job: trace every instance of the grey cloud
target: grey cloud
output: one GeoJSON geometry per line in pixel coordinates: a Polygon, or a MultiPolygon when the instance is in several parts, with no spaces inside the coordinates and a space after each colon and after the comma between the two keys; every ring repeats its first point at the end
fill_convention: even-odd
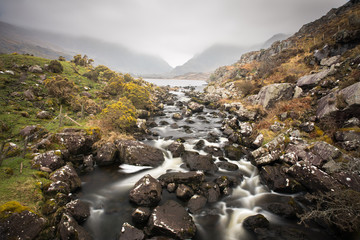
{"type": "Polygon", "coordinates": [[[322,16],[333,7],[337,7],[345,3],[345,0],[251,0],[145,0],[59,0],[0,0],[0,20],[22,26],[76,35],[89,36],[112,42],[120,43],[141,52],[149,53],[161,56],[174,65],[179,64],[207,47],[216,43],[229,43],[241,45],[249,45],[265,41],[273,35],[281,32],[288,33],[295,32],[304,24],[322,16]]]}

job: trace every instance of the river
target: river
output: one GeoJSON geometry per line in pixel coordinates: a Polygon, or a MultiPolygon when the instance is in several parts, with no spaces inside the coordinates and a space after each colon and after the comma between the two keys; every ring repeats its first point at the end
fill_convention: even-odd
{"type": "MultiPolygon", "coordinates": [[[[82,177],[83,185],[79,197],[91,204],[91,215],[85,224],[85,228],[93,235],[95,240],[109,240],[118,239],[122,224],[126,222],[132,223],[131,214],[136,207],[129,202],[129,191],[140,178],[147,174],[156,178],[168,171],[187,171],[180,165],[184,164],[180,158],[173,158],[170,152],[165,149],[176,139],[181,138],[186,140],[184,144],[186,150],[199,152],[201,154],[207,154],[202,150],[195,150],[194,145],[203,138],[206,146],[211,146],[222,149],[227,140],[220,130],[223,118],[220,117],[218,110],[205,109],[200,113],[195,113],[191,117],[175,121],[170,117],[175,113],[181,113],[181,106],[176,105],[166,105],[164,110],[165,115],[153,119],[159,125],[150,130],[159,136],[154,139],[149,139],[142,141],[146,144],[153,146],[162,150],[165,157],[165,162],[157,168],[139,167],[124,165],[101,168],[96,168],[94,172],[82,177]],[[206,140],[210,131],[219,137],[214,143],[206,140]],[[162,125],[160,121],[167,121],[169,125],[162,125]],[[173,123],[177,124],[179,128],[174,128],[173,123]]],[[[261,184],[257,169],[244,157],[233,161],[226,159],[227,161],[237,165],[239,169],[233,172],[220,169],[214,176],[228,175],[235,177],[244,176],[240,183],[234,188],[231,195],[222,198],[218,202],[206,205],[205,209],[199,214],[192,215],[197,227],[197,233],[194,239],[201,240],[210,239],[223,240],[256,239],[244,229],[241,224],[246,217],[261,213],[274,225],[291,226],[304,233],[308,239],[323,239],[321,233],[317,229],[306,230],[298,227],[293,220],[288,220],[265,210],[264,206],[270,203],[289,201],[291,196],[274,193],[261,184]]],[[[195,86],[201,88],[205,86],[205,81],[167,80],[152,81],[160,85],[195,86]]],[[[181,88],[173,93],[176,97],[176,101],[185,102],[191,100],[184,94],[185,89],[181,88]]],[[[170,194],[164,188],[163,198],[160,204],[169,199],[175,200],[186,206],[185,203],[176,198],[175,194],[170,194]]],[[[214,157],[216,162],[220,161],[219,157],[214,157]]],[[[268,238],[272,239],[288,239],[286,238],[268,238]]]]}

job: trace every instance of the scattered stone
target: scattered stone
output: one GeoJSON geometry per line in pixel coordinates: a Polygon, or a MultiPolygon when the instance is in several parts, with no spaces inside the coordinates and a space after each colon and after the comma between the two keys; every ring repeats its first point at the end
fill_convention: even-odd
{"type": "Polygon", "coordinates": [[[132,220],[137,224],[143,224],[147,223],[148,220],[151,214],[151,212],[150,208],[144,207],[137,207],[132,214],[132,220]]]}
{"type": "Polygon", "coordinates": [[[204,140],[200,140],[195,144],[194,149],[197,150],[201,150],[205,145],[205,141],[204,140]]]}
{"type": "Polygon", "coordinates": [[[217,202],[219,199],[221,194],[219,186],[216,183],[212,182],[203,182],[201,186],[201,190],[203,194],[207,199],[208,202],[211,203],[217,202]]]}
{"type": "Polygon", "coordinates": [[[280,123],[276,121],[275,122],[275,123],[269,127],[270,130],[274,132],[279,132],[284,128],[284,124],[280,123]]]}
{"type": "Polygon", "coordinates": [[[183,116],[179,113],[174,113],[172,116],[173,119],[175,120],[179,120],[183,119],[183,116]]]}
{"type": "Polygon", "coordinates": [[[43,73],[43,69],[39,66],[37,65],[33,65],[35,66],[30,66],[28,70],[29,72],[36,73],[43,73]]]}
{"type": "Polygon", "coordinates": [[[297,80],[297,86],[303,88],[308,89],[312,88],[317,85],[320,81],[329,75],[330,71],[331,70],[325,70],[318,73],[304,76],[297,80]]]}
{"type": "Polygon", "coordinates": [[[52,118],[52,114],[50,112],[46,111],[41,111],[37,113],[36,117],[40,119],[50,119],[52,118]]]}
{"type": "Polygon", "coordinates": [[[236,164],[225,161],[221,161],[223,162],[218,162],[216,163],[217,167],[218,167],[225,170],[230,171],[235,171],[239,169],[239,168],[236,164]]]}
{"type": "Polygon", "coordinates": [[[31,101],[35,100],[35,96],[32,90],[30,89],[27,90],[23,93],[26,100],[31,101]]]}
{"type": "Polygon", "coordinates": [[[250,123],[248,122],[240,122],[239,127],[240,125],[240,131],[241,135],[247,137],[251,135],[253,130],[253,129],[250,123]]]}
{"type": "Polygon", "coordinates": [[[259,134],[255,139],[252,144],[252,145],[254,148],[258,148],[261,147],[264,140],[264,138],[263,134],[259,134]]]}
{"type": "Polygon", "coordinates": [[[215,157],[223,157],[224,155],[223,151],[220,148],[212,146],[207,146],[203,149],[204,151],[205,152],[215,157]]]}
{"type": "Polygon", "coordinates": [[[309,133],[315,130],[315,124],[312,122],[303,122],[305,123],[301,123],[299,127],[302,131],[309,133]]]}
{"type": "Polygon", "coordinates": [[[200,170],[206,172],[215,172],[218,170],[211,155],[200,155],[199,153],[186,151],[182,156],[183,161],[185,162],[187,166],[191,171],[195,171],[200,170]]]}
{"type": "Polygon", "coordinates": [[[121,232],[120,233],[119,240],[141,240],[145,239],[145,234],[141,230],[136,228],[129,224],[130,223],[125,222],[122,226],[121,232]]]}
{"type": "Polygon", "coordinates": [[[183,200],[187,200],[193,196],[194,195],[194,191],[189,187],[184,184],[179,184],[179,185],[176,190],[176,196],[181,199],[183,200]]]}
{"type": "Polygon", "coordinates": [[[205,180],[205,176],[203,172],[193,171],[189,171],[191,172],[172,172],[166,173],[162,175],[158,178],[160,182],[161,182],[163,186],[166,186],[171,183],[180,184],[185,184],[189,186],[198,185],[205,180]]]}
{"type": "Polygon", "coordinates": [[[194,237],[197,231],[196,226],[192,218],[182,206],[178,203],[172,200],[169,200],[162,205],[155,208],[153,212],[150,217],[148,224],[148,228],[149,232],[153,235],[162,235],[173,238],[178,239],[190,239],[194,237]]]}
{"type": "Polygon", "coordinates": [[[173,157],[175,158],[179,157],[184,153],[185,149],[184,145],[181,143],[177,142],[173,142],[173,143],[169,145],[167,149],[171,152],[173,157]]]}
{"type": "Polygon", "coordinates": [[[148,174],[141,178],[134,186],[130,191],[129,197],[131,202],[133,202],[138,205],[147,207],[156,206],[160,201],[162,197],[162,186],[160,182],[152,177],[152,176],[148,174]]]}
{"type": "Polygon", "coordinates": [[[320,61],[320,65],[329,67],[339,62],[341,56],[339,55],[335,56],[329,58],[325,58],[320,61]]]}
{"type": "Polygon", "coordinates": [[[188,108],[194,113],[198,112],[202,112],[204,108],[204,106],[195,102],[189,102],[188,104],[188,108]]]}

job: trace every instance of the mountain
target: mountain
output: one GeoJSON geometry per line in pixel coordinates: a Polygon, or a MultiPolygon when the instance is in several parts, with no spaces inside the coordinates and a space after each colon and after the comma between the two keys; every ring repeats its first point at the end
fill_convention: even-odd
{"type": "Polygon", "coordinates": [[[174,76],[183,75],[187,73],[197,73],[201,72],[206,73],[214,71],[217,68],[221,66],[228,65],[240,59],[241,55],[246,52],[257,49],[266,48],[270,47],[274,42],[278,41],[283,40],[290,36],[285,34],[280,33],[275,35],[260,45],[255,45],[250,47],[220,44],[214,45],[208,48],[199,54],[198,54],[189,60],[184,64],[175,68],[171,73],[174,76]]]}
{"type": "Polygon", "coordinates": [[[76,37],[62,34],[58,34],[37,30],[31,30],[9,24],[0,21],[0,32],[2,33],[0,37],[0,52],[5,53],[9,53],[16,52],[33,54],[37,56],[54,59],[61,55],[65,57],[69,60],[74,54],[86,54],[95,60],[95,63],[107,65],[115,70],[123,72],[128,72],[136,74],[141,74],[164,73],[169,72],[173,69],[168,63],[159,57],[139,53],[119,44],[111,43],[93,38],[83,37],[76,37]]]}
{"type": "Polygon", "coordinates": [[[184,64],[175,68],[171,73],[173,75],[180,75],[191,72],[210,72],[216,69],[217,67],[229,64],[239,59],[242,53],[243,53],[247,50],[245,47],[228,45],[223,45],[217,44],[219,45],[214,45],[209,48],[205,50],[201,53],[196,55],[184,64]]]}

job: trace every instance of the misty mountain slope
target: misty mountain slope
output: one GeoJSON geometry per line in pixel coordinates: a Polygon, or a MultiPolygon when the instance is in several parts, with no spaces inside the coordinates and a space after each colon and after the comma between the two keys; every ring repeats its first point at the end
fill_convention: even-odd
{"type": "Polygon", "coordinates": [[[277,41],[281,41],[286,39],[291,36],[290,34],[278,33],[280,34],[276,34],[266,41],[262,46],[262,48],[266,48],[265,49],[270,47],[273,43],[277,41]]]}
{"type": "Polygon", "coordinates": [[[217,67],[229,64],[239,59],[242,53],[243,53],[247,50],[245,47],[226,45],[215,45],[205,50],[201,53],[196,55],[184,64],[175,68],[171,73],[174,75],[178,75],[191,72],[209,72],[215,70],[217,67]]]}
{"type": "Polygon", "coordinates": [[[164,73],[172,71],[172,67],[165,61],[159,57],[138,53],[121,45],[86,37],[74,37],[69,35],[49,33],[44,31],[30,30],[12,25],[4,22],[0,22],[0,52],[5,53],[10,53],[15,51],[21,53],[28,53],[43,57],[54,59],[61,55],[66,57],[68,60],[75,54],[85,54],[94,59],[96,64],[104,64],[118,71],[139,74],[164,73]]]}

